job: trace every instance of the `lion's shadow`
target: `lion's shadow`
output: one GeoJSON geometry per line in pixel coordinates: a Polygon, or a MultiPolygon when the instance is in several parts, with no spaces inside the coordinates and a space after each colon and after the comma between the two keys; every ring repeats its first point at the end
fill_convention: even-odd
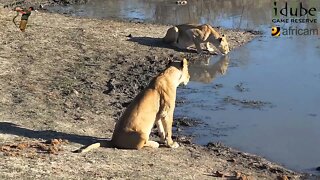
{"type": "Polygon", "coordinates": [[[10,134],[20,136],[37,139],[41,139],[48,140],[56,138],[60,138],[66,140],[70,142],[78,143],[84,145],[86,145],[94,143],[99,141],[106,140],[106,139],[96,137],[81,135],[71,134],[69,133],[59,132],[51,130],[42,130],[38,131],[25,128],[10,122],[0,122],[0,133],[6,134],[10,134]]]}
{"type": "Polygon", "coordinates": [[[181,49],[173,46],[167,43],[163,42],[162,38],[144,37],[131,37],[127,40],[129,41],[139,43],[137,44],[153,47],[164,48],[168,49],[172,49],[179,52],[196,53],[196,51],[195,50],[185,49],[181,49]]]}

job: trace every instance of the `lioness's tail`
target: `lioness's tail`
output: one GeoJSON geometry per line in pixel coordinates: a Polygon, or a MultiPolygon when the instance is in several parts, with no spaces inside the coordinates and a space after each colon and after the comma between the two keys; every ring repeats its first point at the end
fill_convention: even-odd
{"type": "Polygon", "coordinates": [[[178,38],[179,32],[178,28],[176,27],[172,27],[168,29],[166,34],[164,38],[163,39],[164,42],[167,43],[176,43],[178,38]]]}
{"type": "Polygon", "coordinates": [[[72,152],[76,153],[84,153],[100,147],[113,147],[112,143],[110,142],[112,141],[102,141],[100,142],[96,142],[98,143],[91,144],[87,146],[82,147],[79,149],[72,152]]]}

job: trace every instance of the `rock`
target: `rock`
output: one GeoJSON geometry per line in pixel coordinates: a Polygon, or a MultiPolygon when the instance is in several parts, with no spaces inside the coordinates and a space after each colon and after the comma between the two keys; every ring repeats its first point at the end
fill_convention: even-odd
{"type": "Polygon", "coordinates": [[[29,144],[27,143],[19,143],[17,146],[17,148],[21,150],[25,149],[29,147],[29,144]]]}
{"type": "Polygon", "coordinates": [[[179,143],[188,144],[192,144],[192,137],[182,136],[180,136],[176,138],[179,143]]]}
{"type": "Polygon", "coordinates": [[[187,1],[185,0],[180,0],[176,1],[176,4],[181,5],[186,5],[187,3],[187,1]]]}
{"type": "Polygon", "coordinates": [[[194,127],[202,123],[200,122],[202,121],[195,119],[193,119],[185,117],[177,117],[179,118],[175,118],[174,123],[174,125],[172,126],[177,127],[194,127]]]}
{"type": "Polygon", "coordinates": [[[235,175],[234,175],[236,179],[240,179],[241,175],[242,175],[241,172],[236,172],[235,170],[235,175]]]}
{"type": "Polygon", "coordinates": [[[278,176],[277,179],[280,180],[289,180],[289,178],[285,175],[281,175],[283,176],[278,176]]]}
{"type": "Polygon", "coordinates": [[[239,178],[236,179],[243,180],[254,180],[254,178],[253,177],[242,174],[241,174],[239,178]]]}
{"type": "Polygon", "coordinates": [[[222,172],[218,171],[215,172],[216,177],[220,177],[224,178],[225,176],[222,172]]]}
{"type": "Polygon", "coordinates": [[[236,162],[236,159],[232,158],[233,159],[228,159],[227,162],[232,162],[232,163],[236,162]]]}
{"type": "Polygon", "coordinates": [[[235,176],[234,174],[235,179],[240,180],[249,180],[252,178],[249,176],[245,176],[247,175],[240,173],[242,172],[235,172],[235,176]]]}

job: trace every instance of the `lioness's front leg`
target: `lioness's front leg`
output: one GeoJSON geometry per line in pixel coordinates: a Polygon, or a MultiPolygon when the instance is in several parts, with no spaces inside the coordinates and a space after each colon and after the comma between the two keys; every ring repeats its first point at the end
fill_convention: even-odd
{"type": "Polygon", "coordinates": [[[200,44],[197,40],[194,40],[195,46],[197,50],[197,53],[201,54],[202,52],[203,54],[203,49],[202,51],[200,44]]]}
{"type": "Polygon", "coordinates": [[[158,135],[160,136],[160,140],[161,142],[165,142],[165,133],[161,118],[160,118],[156,121],[156,125],[158,130],[158,135]]]}
{"type": "Polygon", "coordinates": [[[161,119],[161,124],[160,123],[156,124],[161,128],[161,126],[160,125],[162,124],[164,132],[164,139],[165,143],[168,147],[175,148],[179,147],[179,145],[177,142],[173,142],[172,137],[172,133],[173,115],[175,106],[175,102],[176,92],[174,89],[173,91],[169,91],[161,95],[161,100],[160,109],[161,109],[159,114],[161,119]]]}
{"type": "Polygon", "coordinates": [[[207,50],[211,53],[214,53],[214,49],[210,46],[210,42],[207,42],[206,45],[207,50]]]}
{"type": "Polygon", "coordinates": [[[179,144],[178,143],[173,141],[172,138],[172,131],[173,117],[173,113],[174,112],[170,113],[166,117],[162,118],[162,123],[164,128],[165,136],[165,142],[168,147],[173,148],[178,148],[179,146],[179,144]]]}
{"type": "Polygon", "coordinates": [[[203,51],[200,44],[202,39],[204,38],[204,35],[200,30],[196,29],[190,29],[187,33],[190,38],[192,38],[194,44],[197,50],[197,53],[201,54],[202,52],[203,54],[203,51]]]}

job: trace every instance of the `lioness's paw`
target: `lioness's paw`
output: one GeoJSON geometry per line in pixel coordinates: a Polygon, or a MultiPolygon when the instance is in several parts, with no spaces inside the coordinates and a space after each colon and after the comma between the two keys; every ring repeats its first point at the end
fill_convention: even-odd
{"type": "Polygon", "coordinates": [[[214,53],[215,50],[212,48],[207,48],[207,49],[210,53],[214,53]]]}
{"type": "Polygon", "coordinates": [[[170,145],[168,146],[171,148],[178,148],[179,146],[180,145],[176,142],[174,142],[170,145]]]}
{"type": "Polygon", "coordinates": [[[144,144],[145,147],[158,148],[159,147],[159,143],[154,141],[147,141],[145,145],[144,144]]]}
{"type": "Polygon", "coordinates": [[[211,55],[217,55],[219,54],[215,51],[209,52],[211,55]]]}

